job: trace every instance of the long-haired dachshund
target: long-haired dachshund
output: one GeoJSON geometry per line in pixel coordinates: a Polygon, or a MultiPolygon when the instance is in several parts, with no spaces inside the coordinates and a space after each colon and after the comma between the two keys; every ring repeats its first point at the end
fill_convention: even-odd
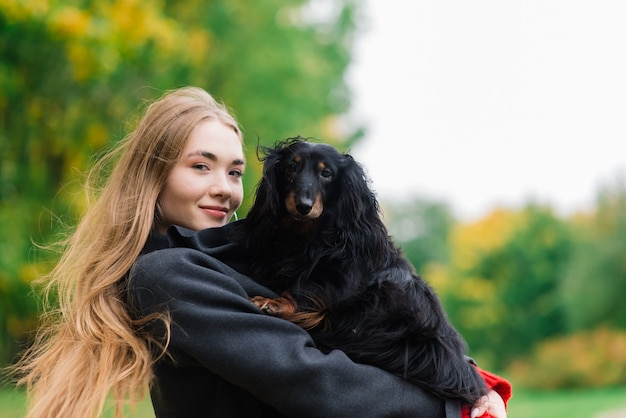
{"type": "Polygon", "coordinates": [[[487,392],[484,381],[464,355],[465,342],[449,321],[436,294],[417,274],[392,241],[380,216],[378,203],[362,168],[350,155],[342,154],[329,145],[312,143],[298,137],[277,143],[275,149],[263,148],[263,177],[258,186],[254,204],[238,232],[252,263],[252,275],[284,296],[277,299],[253,298],[254,303],[268,313],[296,322],[308,330],[322,350],[340,349],[355,361],[379,367],[446,398],[455,398],[471,404],[487,392]]]}

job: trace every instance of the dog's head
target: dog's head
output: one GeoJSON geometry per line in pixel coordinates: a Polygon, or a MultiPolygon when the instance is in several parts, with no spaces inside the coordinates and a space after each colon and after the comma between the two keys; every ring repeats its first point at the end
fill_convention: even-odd
{"type": "Polygon", "coordinates": [[[317,220],[324,214],[344,211],[352,217],[367,204],[377,206],[362,168],[350,155],[341,153],[331,146],[325,144],[309,142],[300,137],[279,142],[272,148],[265,148],[263,158],[264,164],[263,177],[257,189],[257,197],[251,213],[278,216],[288,215],[292,219],[303,222],[317,220]]]}
{"type": "Polygon", "coordinates": [[[342,169],[345,165],[345,156],[329,145],[307,142],[299,139],[280,143],[266,162],[266,167],[275,178],[281,203],[292,218],[299,221],[305,221],[317,219],[324,213],[324,207],[339,191],[339,179],[342,169]]]}

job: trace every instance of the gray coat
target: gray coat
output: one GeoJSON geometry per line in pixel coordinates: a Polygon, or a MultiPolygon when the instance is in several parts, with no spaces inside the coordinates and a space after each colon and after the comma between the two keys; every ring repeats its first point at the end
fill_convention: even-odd
{"type": "MultiPolygon", "coordinates": [[[[388,373],[370,366],[354,363],[339,350],[325,354],[318,350],[307,332],[290,322],[265,315],[247,300],[249,295],[275,296],[272,292],[245,275],[245,260],[240,259],[241,252],[227,239],[227,227],[194,232],[178,227],[171,227],[167,236],[152,236],[131,270],[129,278],[129,302],[139,318],[155,312],[169,312],[172,324],[168,355],[161,358],[155,365],[155,380],[151,388],[151,397],[157,418],[232,417],[407,417],[458,418],[460,414],[458,403],[443,400],[388,373]]],[[[158,337],[163,335],[163,327],[157,322],[145,330],[158,337]]]]}

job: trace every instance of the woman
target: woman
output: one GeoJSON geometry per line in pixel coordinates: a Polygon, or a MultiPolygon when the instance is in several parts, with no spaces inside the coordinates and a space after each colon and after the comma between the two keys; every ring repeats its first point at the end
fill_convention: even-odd
{"type": "MultiPolygon", "coordinates": [[[[149,107],[134,132],[94,168],[94,173],[105,172],[108,163],[115,163],[109,179],[67,243],[59,263],[48,277],[47,292],[57,291],[60,309],[48,312],[36,342],[17,365],[31,398],[29,417],[99,416],[108,394],[113,391],[119,416],[124,400],[138,401],[150,384],[155,411],[158,417],[229,416],[435,416],[458,416],[458,405],[443,401],[380,370],[351,362],[341,351],[325,355],[316,350],[307,333],[291,323],[261,314],[247,299],[247,293],[272,294],[236,271],[246,268],[226,239],[226,225],[244,197],[241,178],[245,166],[241,132],[234,118],[203,89],[185,88],[169,93],[149,107]]],[[[490,412],[504,410],[504,402],[492,391],[489,398],[476,412],[481,413],[493,402],[490,412]]]]}

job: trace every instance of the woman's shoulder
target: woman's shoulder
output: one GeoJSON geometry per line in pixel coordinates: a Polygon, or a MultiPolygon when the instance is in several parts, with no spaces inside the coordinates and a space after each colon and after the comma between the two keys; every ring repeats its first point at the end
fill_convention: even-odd
{"type": "Polygon", "coordinates": [[[179,257],[181,253],[188,254],[201,253],[208,257],[212,257],[232,266],[242,264],[241,260],[245,260],[241,250],[241,246],[231,240],[233,228],[232,223],[222,227],[195,231],[176,225],[170,226],[165,234],[153,231],[149,236],[137,261],[144,263],[162,259],[166,262],[173,257],[179,257]]]}
{"type": "Polygon", "coordinates": [[[155,231],[151,232],[145,244],[142,252],[143,254],[158,250],[169,248],[180,247],[194,248],[206,252],[212,252],[216,250],[233,244],[232,236],[237,227],[233,224],[228,224],[222,227],[212,228],[196,231],[177,225],[173,225],[168,228],[166,233],[162,233],[155,231]]]}
{"type": "Polygon", "coordinates": [[[246,275],[247,263],[239,246],[228,239],[229,228],[216,228],[199,231],[193,231],[179,227],[170,227],[166,235],[156,238],[160,245],[151,245],[151,250],[143,253],[137,258],[130,271],[130,284],[131,290],[141,287],[154,288],[158,286],[165,288],[177,287],[182,285],[181,280],[191,284],[208,280],[227,282],[238,287],[243,287],[248,294],[259,295],[273,294],[246,275]],[[166,237],[167,245],[163,245],[163,237],[166,237]]]}
{"type": "Polygon", "coordinates": [[[168,279],[182,276],[201,277],[212,271],[219,272],[223,274],[231,275],[234,271],[228,264],[210,254],[204,252],[197,248],[180,246],[182,247],[168,247],[156,249],[142,254],[136,259],[131,269],[131,277],[136,277],[140,279],[145,276],[151,280],[168,279]]]}

